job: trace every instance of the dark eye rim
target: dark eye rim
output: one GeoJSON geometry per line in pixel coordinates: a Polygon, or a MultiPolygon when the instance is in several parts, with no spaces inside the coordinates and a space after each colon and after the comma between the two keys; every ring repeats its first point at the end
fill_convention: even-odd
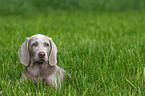
{"type": "Polygon", "coordinates": [[[46,47],[49,47],[51,45],[49,43],[45,42],[42,44],[46,47]]]}
{"type": "Polygon", "coordinates": [[[49,44],[47,42],[46,45],[47,46],[49,47],[49,44]]]}
{"type": "Polygon", "coordinates": [[[37,43],[33,43],[32,46],[37,46],[38,44],[37,43]]]}

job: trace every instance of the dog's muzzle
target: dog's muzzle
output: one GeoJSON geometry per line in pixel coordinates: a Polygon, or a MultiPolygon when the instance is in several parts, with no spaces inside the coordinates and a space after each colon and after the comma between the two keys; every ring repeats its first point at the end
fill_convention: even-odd
{"type": "Polygon", "coordinates": [[[46,63],[45,58],[45,52],[39,52],[38,54],[39,58],[38,62],[39,64],[43,64],[45,61],[46,63]]]}

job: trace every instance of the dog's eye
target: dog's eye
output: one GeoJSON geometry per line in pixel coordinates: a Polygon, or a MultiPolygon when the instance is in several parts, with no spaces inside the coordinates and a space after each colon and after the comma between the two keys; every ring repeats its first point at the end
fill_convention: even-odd
{"type": "Polygon", "coordinates": [[[47,44],[46,42],[46,46],[49,46],[48,42],[47,44]]]}
{"type": "Polygon", "coordinates": [[[44,44],[45,47],[49,47],[49,44],[48,43],[44,43],[44,44]]]}
{"type": "Polygon", "coordinates": [[[46,46],[49,46],[49,44],[46,44],[46,46]]]}
{"type": "Polygon", "coordinates": [[[33,43],[32,46],[38,46],[38,43],[33,43]]]}

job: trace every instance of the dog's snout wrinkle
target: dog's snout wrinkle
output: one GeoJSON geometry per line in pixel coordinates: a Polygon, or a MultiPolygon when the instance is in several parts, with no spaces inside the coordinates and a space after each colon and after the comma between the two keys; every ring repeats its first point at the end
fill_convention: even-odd
{"type": "Polygon", "coordinates": [[[44,58],[45,57],[45,53],[43,52],[39,52],[38,55],[40,58],[44,58]]]}

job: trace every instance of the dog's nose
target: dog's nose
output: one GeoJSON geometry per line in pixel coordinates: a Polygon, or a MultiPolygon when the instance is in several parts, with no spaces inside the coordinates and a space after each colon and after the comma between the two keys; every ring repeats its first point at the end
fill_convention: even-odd
{"type": "Polygon", "coordinates": [[[43,52],[39,52],[38,55],[40,58],[44,58],[45,57],[45,53],[43,52]]]}

